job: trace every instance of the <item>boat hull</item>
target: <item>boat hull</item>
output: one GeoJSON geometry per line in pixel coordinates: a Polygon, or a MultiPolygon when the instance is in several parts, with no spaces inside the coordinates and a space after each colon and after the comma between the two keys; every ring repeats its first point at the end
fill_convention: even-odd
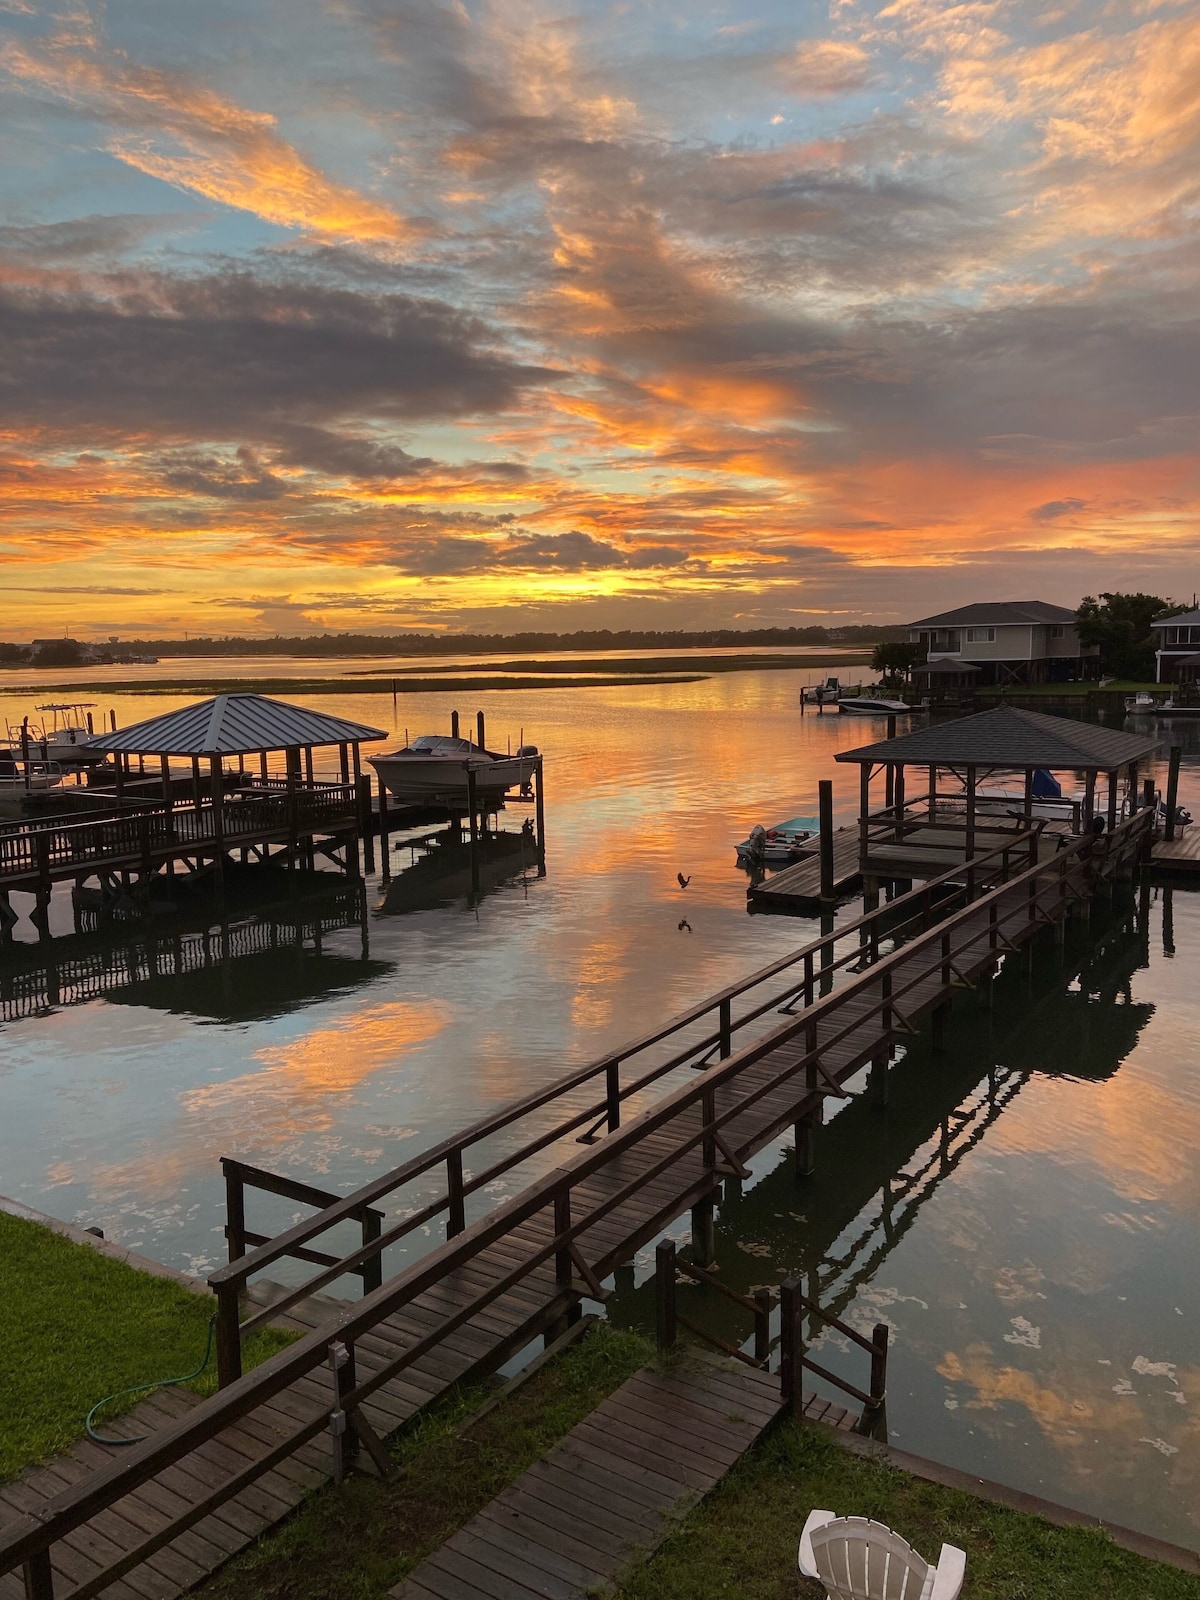
{"type": "Polygon", "coordinates": [[[388,792],[396,800],[412,804],[467,805],[469,796],[469,774],[473,775],[477,800],[492,801],[531,782],[536,768],[536,758],[518,757],[489,759],[485,758],[397,753],[368,758],[388,792]]]}

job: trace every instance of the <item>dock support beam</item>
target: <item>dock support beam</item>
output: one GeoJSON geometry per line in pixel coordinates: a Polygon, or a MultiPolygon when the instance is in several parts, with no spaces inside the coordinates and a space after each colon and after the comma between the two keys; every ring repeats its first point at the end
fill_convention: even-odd
{"type": "Polygon", "coordinates": [[[1178,783],[1182,752],[1182,746],[1174,745],[1170,747],[1166,798],[1165,802],[1167,811],[1164,833],[1164,840],[1168,842],[1174,840],[1175,822],[1175,815],[1178,793],[1178,783]]]}
{"type": "Polygon", "coordinates": [[[819,780],[818,793],[820,841],[820,897],[823,903],[831,903],[834,899],[833,790],[832,782],[828,780],[819,780]]]}
{"type": "Polygon", "coordinates": [[[716,1250],[715,1245],[714,1202],[711,1195],[691,1208],[691,1258],[694,1264],[707,1269],[715,1263],[716,1250]]]}

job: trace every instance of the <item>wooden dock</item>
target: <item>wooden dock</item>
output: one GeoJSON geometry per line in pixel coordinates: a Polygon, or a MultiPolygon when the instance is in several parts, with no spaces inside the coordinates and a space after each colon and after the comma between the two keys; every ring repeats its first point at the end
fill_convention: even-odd
{"type": "Polygon", "coordinates": [[[1177,829],[1175,836],[1170,842],[1161,837],[1156,839],[1152,849],[1151,864],[1154,869],[1164,872],[1192,875],[1200,872],[1200,825],[1191,825],[1177,829]]]}
{"type": "MultiPolygon", "coordinates": [[[[773,874],[748,890],[748,901],[753,910],[809,913],[819,910],[821,905],[819,853],[814,851],[794,864],[773,874]]],[[[859,857],[859,834],[857,828],[844,827],[836,830],[833,837],[834,895],[839,899],[847,897],[862,886],[859,857]]]]}
{"type": "Polygon", "coordinates": [[[85,1599],[114,1587],[149,1598],[174,1593],[139,1569],[160,1551],[190,1551],[248,1513],[273,1473],[305,1472],[321,1454],[336,1477],[358,1449],[381,1454],[378,1441],[464,1377],[494,1370],[541,1331],[556,1336],[587,1299],[605,1299],[603,1280],[691,1207],[694,1261],[709,1261],[713,1208],[724,1177],[745,1175],[748,1158],[794,1127],[800,1172],[812,1169],[814,1135],[826,1096],[848,1094],[847,1083],[868,1063],[879,1086],[898,1042],[965,988],[987,986],[1000,961],[1089,898],[1098,880],[1133,866],[1153,817],[1142,811],[1099,840],[1079,839],[1050,861],[1020,868],[1019,856],[948,900],[930,883],[790,954],[613,1055],[586,1065],[337,1201],[286,1176],[228,1165],[230,1264],[213,1274],[221,1390],[102,1468],[52,1494],[53,1476],[0,1529],[0,1598],[15,1600],[23,1568],[26,1600],[85,1599]],[[241,1339],[285,1310],[305,1321],[305,1297],[352,1273],[362,1277],[365,1294],[327,1315],[317,1308],[309,1334],[242,1377],[241,1339]],[[316,1215],[263,1242],[246,1227],[245,1195],[256,1187],[320,1207],[316,1215]],[[322,1268],[307,1284],[246,1317],[243,1293],[253,1278],[287,1256],[322,1268]],[[465,1201],[557,1143],[559,1163],[503,1203],[468,1225],[465,1201]],[[446,1239],[404,1270],[384,1277],[383,1253],[438,1217],[446,1221],[446,1239]],[[700,1069],[622,1125],[623,1103],[683,1066],[700,1069]],[[313,1247],[329,1229],[350,1219],[362,1223],[362,1245],[339,1257],[313,1247]],[[786,1018],[734,1052],[737,1032],[781,1010],[786,1018]],[[504,1153],[498,1161],[485,1142],[499,1133],[504,1153]],[[436,1172],[445,1172],[445,1191],[429,1197],[436,1172]],[[378,1216],[381,1201],[397,1209],[399,1220],[378,1216]],[[227,1464],[221,1482],[212,1482],[215,1457],[227,1464]]]}
{"type": "MultiPolygon", "coordinates": [[[[391,1593],[392,1600],[493,1600],[501,1592],[507,1600],[584,1600],[614,1578],[634,1558],[656,1550],[689,1511],[752,1446],[783,1409],[778,1380],[729,1361],[692,1359],[671,1372],[639,1371],[535,1465],[462,1528],[391,1593]]],[[[853,1426],[854,1415],[807,1394],[804,1413],[844,1429],[853,1426]]]]}

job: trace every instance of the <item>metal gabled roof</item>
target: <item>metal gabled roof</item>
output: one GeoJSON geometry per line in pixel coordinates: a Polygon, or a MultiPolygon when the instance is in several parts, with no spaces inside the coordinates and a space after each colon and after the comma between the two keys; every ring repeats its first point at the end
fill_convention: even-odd
{"type": "Polygon", "coordinates": [[[936,723],[903,736],[835,754],[838,762],[954,766],[973,765],[1018,771],[1034,768],[1111,771],[1152,754],[1159,744],[1158,738],[1022,709],[1000,707],[948,722],[936,723]]]}
{"type": "Polygon", "coordinates": [[[140,755],[195,756],[252,754],[295,747],[322,746],[378,740],[389,736],[382,730],[252,693],[220,695],[88,740],[87,748],[140,755]]]}

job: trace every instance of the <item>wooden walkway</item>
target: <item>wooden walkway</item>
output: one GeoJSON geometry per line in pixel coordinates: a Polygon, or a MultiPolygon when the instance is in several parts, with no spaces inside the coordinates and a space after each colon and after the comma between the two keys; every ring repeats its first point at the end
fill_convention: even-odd
{"type": "MultiPolygon", "coordinates": [[[[461,1529],[390,1593],[395,1600],[583,1600],[615,1577],[633,1559],[657,1549],[689,1511],[747,1451],[782,1410],[778,1379],[727,1361],[692,1359],[670,1372],[639,1371],[535,1465],[461,1529]]],[[[804,1414],[845,1429],[853,1428],[854,1415],[808,1394],[804,1414]]]]}
{"type": "MultiPolygon", "coordinates": [[[[722,1180],[785,1131],[818,1121],[823,1101],[869,1062],[884,1073],[895,1043],[956,990],[989,977],[1004,953],[1018,948],[1090,891],[1083,856],[1064,851],[1051,865],[1031,868],[942,919],[926,904],[927,930],[885,955],[871,941],[873,919],[851,924],[853,970],[842,965],[842,984],[818,995],[808,950],[807,1008],[737,1054],[712,1063],[623,1126],[609,1098],[609,1133],[467,1227],[463,1215],[463,1149],[476,1134],[461,1135],[271,1241],[260,1265],[298,1251],[309,1261],[330,1261],[300,1244],[340,1217],[360,1217],[380,1197],[444,1161],[451,1176],[447,1197],[410,1211],[389,1233],[398,1238],[446,1212],[448,1238],[412,1265],[335,1311],[294,1305],[291,1312],[313,1332],[245,1377],[239,1378],[238,1294],[257,1253],[212,1275],[224,1319],[217,1324],[224,1385],[218,1394],[158,1428],[150,1442],[127,1452],[71,1489],[57,1462],[2,1503],[22,1515],[0,1527],[0,1573],[25,1565],[28,1600],[116,1592],[165,1597],[194,1582],[202,1551],[244,1542],[281,1516],[332,1459],[331,1411],[358,1412],[376,1435],[387,1435],[463,1378],[494,1370],[541,1332],[554,1331],[585,1299],[602,1297],[601,1281],[691,1207],[711,1208],[722,1180]],[[175,1589],[140,1569],[160,1553],[176,1565],[175,1589]],[[335,1397],[332,1357],[343,1348],[351,1357],[335,1397]]],[[[617,1065],[602,1062],[528,1098],[536,1109],[566,1094],[567,1123],[525,1146],[535,1151],[593,1119],[587,1088],[597,1071],[612,1086],[617,1065]]],[[[1115,869],[1119,849],[1140,850],[1143,822],[1110,837],[1105,861],[1115,869]]],[[[334,1262],[331,1279],[379,1257],[380,1242],[334,1262]]],[[[15,1600],[21,1591],[15,1572],[0,1581],[0,1600],[15,1600]]],[[[474,1189],[492,1181],[493,1167],[470,1176],[474,1189]]]]}
{"type": "Polygon", "coordinates": [[[1200,872],[1200,824],[1177,828],[1174,839],[1168,842],[1160,836],[1154,843],[1152,853],[1152,866],[1163,871],[1185,873],[1192,875],[1200,872]]]}
{"type": "MultiPolygon", "coordinates": [[[[792,865],[773,874],[748,890],[748,902],[754,910],[795,912],[813,910],[820,907],[820,869],[819,852],[814,852],[792,865]]],[[[859,832],[857,828],[844,827],[834,832],[834,890],[836,899],[852,894],[861,884],[859,853],[859,832]]]]}

